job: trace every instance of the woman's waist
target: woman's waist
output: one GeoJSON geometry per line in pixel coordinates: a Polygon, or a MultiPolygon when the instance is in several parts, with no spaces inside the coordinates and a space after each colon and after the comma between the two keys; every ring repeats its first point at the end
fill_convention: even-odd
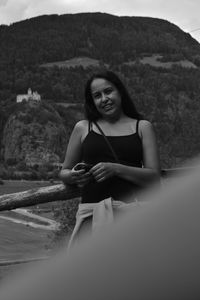
{"type": "Polygon", "coordinates": [[[125,195],[131,195],[138,192],[140,188],[139,186],[131,182],[121,178],[115,176],[115,177],[110,178],[100,183],[99,183],[94,180],[93,180],[82,188],[81,194],[82,198],[82,203],[95,203],[100,201],[106,198],[111,197],[116,200],[122,200],[125,195]]]}
{"type": "MultiPolygon", "coordinates": [[[[83,157],[83,161],[91,167],[92,167],[101,162],[104,162],[117,163],[115,159],[114,158],[106,157],[102,157],[98,159],[96,158],[85,157],[84,159],[83,157]]],[[[135,167],[142,168],[142,161],[140,159],[132,160],[119,159],[119,162],[120,164],[132,167],[135,167]]]]}

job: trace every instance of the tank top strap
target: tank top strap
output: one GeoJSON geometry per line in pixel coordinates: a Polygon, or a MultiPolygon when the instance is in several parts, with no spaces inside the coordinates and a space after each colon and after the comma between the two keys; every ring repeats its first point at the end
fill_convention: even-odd
{"type": "Polygon", "coordinates": [[[139,120],[137,120],[136,125],[136,132],[138,135],[139,124],[139,120]]]}
{"type": "Polygon", "coordinates": [[[88,121],[88,134],[92,129],[92,122],[90,121],[88,121]]]}

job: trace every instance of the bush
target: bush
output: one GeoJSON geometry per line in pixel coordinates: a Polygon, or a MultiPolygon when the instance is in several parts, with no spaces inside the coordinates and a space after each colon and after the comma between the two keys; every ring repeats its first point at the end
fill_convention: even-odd
{"type": "Polygon", "coordinates": [[[14,158],[10,158],[6,160],[7,165],[10,166],[16,165],[16,159],[14,158]]]}
{"type": "Polygon", "coordinates": [[[17,165],[16,167],[18,171],[27,171],[28,169],[25,162],[24,161],[20,161],[17,165]]]}
{"type": "Polygon", "coordinates": [[[55,236],[54,241],[57,242],[61,240],[68,235],[70,235],[72,232],[75,225],[76,219],[76,213],[80,202],[80,198],[76,198],[74,199],[68,200],[65,202],[60,204],[60,208],[55,211],[54,214],[55,218],[60,224],[60,225],[59,229],[55,232],[55,236]]]}

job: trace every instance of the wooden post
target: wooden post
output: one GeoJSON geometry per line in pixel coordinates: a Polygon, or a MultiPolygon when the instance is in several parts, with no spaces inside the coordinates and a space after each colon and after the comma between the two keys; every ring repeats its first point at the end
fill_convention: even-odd
{"type": "Polygon", "coordinates": [[[24,207],[50,202],[62,200],[68,200],[80,196],[80,190],[75,186],[66,186],[63,184],[59,184],[51,186],[43,187],[35,189],[31,189],[26,191],[16,193],[8,194],[0,196],[0,211],[10,210],[22,207],[24,207]]]}

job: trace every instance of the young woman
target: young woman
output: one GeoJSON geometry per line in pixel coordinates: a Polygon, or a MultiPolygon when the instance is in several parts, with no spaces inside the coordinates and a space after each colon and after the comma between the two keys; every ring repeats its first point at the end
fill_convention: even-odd
{"type": "Polygon", "coordinates": [[[96,204],[108,198],[125,202],[130,200],[130,196],[133,202],[139,191],[151,183],[159,178],[160,170],[156,140],[153,128],[150,122],[142,119],[141,115],[137,111],[124,85],[117,75],[110,71],[106,71],[95,75],[88,80],[85,90],[85,111],[86,119],[78,122],[75,126],[70,138],[63,167],[60,176],[64,183],[69,184],[76,184],[81,188],[82,200],[82,204],[89,204],[89,208],[93,203],[96,208],[96,204]],[[88,166],[84,169],[79,169],[80,165],[76,165],[81,162],[85,162],[88,166]]]}

